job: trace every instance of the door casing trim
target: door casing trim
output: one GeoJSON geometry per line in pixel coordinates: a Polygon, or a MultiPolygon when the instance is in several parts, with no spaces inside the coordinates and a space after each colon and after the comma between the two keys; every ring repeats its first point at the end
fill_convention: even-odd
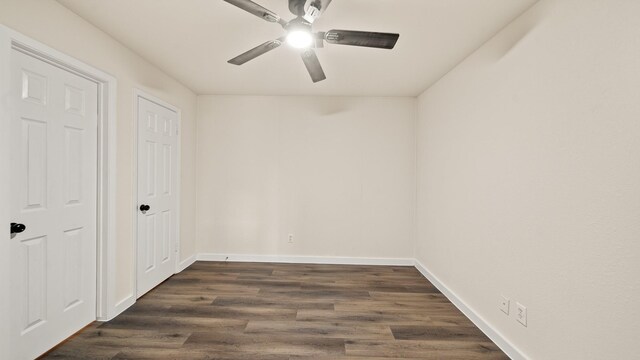
{"type": "MultiPolygon", "coordinates": [[[[101,321],[110,320],[118,314],[116,292],[116,167],[117,81],[115,77],[105,72],[50,47],[5,26],[0,24],[0,127],[8,130],[12,112],[9,88],[11,51],[14,49],[59,68],[85,78],[97,84],[98,90],[98,137],[97,212],[97,238],[96,319],[101,321]]],[[[9,184],[9,171],[2,171],[0,177],[0,218],[2,223],[10,224],[10,216],[8,196],[10,191],[9,184]]],[[[0,167],[7,169],[9,162],[8,140],[12,134],[4,130],[0,136],[0,167]]],[[[0,289],[9,291],[9,285],[11,269],[0,267],[0,289]]],[[[7,325],[0,327],[0,345],[6,349],[4,341],[9,338],[10,327],[9,322],[1,322],[7,325]]],[[[0,254],[8,254],[9,231],[0,236],[0,254]]],[[[12,311],[5,302],[7,297],[1,295],[0,312],[12,311]]],[[[8,261],[0,261],[4,265],[8,261]]]]}

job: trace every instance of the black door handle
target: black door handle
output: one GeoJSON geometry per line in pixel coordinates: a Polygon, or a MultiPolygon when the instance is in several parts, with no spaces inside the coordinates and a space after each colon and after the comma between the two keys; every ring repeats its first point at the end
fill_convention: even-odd
{"type": "Polygon", "coordinates": [[[13,234],[21,233],[25,231],[26,230],[26,226],[24,224],[16,223],[11,223],[10,229],[10,233],[13,234]]]}
{"type": "Polygon", "coordinates": [[[140,211],[144,213],[149,210],[150,210],[150,206],[145,204],[144,204],[140,206],[140,211]]]}

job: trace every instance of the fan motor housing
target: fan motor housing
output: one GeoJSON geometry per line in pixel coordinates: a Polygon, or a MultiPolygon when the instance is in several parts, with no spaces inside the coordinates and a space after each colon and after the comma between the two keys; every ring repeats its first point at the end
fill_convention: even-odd
{"type": "Polygon", "coordinates": [[[290,21],[287,25],[285,29],[288,31],[298,30],[302,31],[306,31],[310,33],[311,33],[312,29],[311,28],[311,23],[307,22],[304,18],[300,17],[297,17],[297,18],[290,21]]]}

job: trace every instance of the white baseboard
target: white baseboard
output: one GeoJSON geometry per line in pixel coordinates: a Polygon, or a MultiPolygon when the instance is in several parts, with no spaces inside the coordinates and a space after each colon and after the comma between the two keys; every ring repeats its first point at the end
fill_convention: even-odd
{"type": "MultiPolygon", "coordinates": [[[[109,310],[105,318],[98,318],[97,321],[105,322],[113,319],[130,307],[136,302],[136,297],[134,294],[130,294],[130,295],[116,303],[114,307],[109,310]]],[[[196,261],[197,256],[195,254],[180,262],[177,269],[176,274],[182,271],[191,265],[196,261]]]]}
{"type": "Polygon", "coordinates": [[[179,263],[175,273],[177,273],[176,274],[181,272],[194,263],[197,259],[197,255],[195,254],[191,256],[184,260],[179,263]]]}
{"type": "Polygon", "coordinates": [[[528,359],[519,349],[508,341],[501,333],[496,330],[463,301],[459,296],[452,291],[434,275],[421,263],[417,260],[415,260],[415,268],[432,283],[444,295],[490,339],[513,360],[524,360],[528,359]]]}
{"type": "Polygon", "coordinates": [[[130,294],[130,295],[121,300],[115,304],[113,308],[109,309],[106,318],[98,318],[97,321],[105,322],[113,319],[130,307],[136,302],[135,294],[130,294]]]}
{"type": "Polygon", "coordinates": [[[415,262],[413,258],[371,258],[349,257],[323,257],[301,256],[275,255],[250,255],[228,254],[205,254],[197,254],[197,261],[211,261],[248,262],[271,263],[289,263],[312,264],[354,265],[375,265],[398,266],[413,266],[415,262]]]}

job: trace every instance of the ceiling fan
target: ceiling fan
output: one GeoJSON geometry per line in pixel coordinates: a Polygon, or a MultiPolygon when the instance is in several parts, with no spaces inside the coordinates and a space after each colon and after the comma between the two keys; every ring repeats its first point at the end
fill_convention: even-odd
{"type": "Polygon", "coordinates": [[[313,48],[323,48],[325,42],[332,44],[389,49],[393,49],[399,38],[399,34],[342,30],[333,30],[313,33],[312,28],[313,23],[325,10],[332,0],[289,0],[289,10],[297,17],[287,22],[273,12],[250,0],[223,0],[235,6],[267,21],[280,24],[286,32],[284,36],[277,39],[268,41],[228,61],[229,64],[241,65],[279,47],[286,41],[290,46],[301,50],[301,57],[314,83],[327,79],[315,52],[313,48]]]}

